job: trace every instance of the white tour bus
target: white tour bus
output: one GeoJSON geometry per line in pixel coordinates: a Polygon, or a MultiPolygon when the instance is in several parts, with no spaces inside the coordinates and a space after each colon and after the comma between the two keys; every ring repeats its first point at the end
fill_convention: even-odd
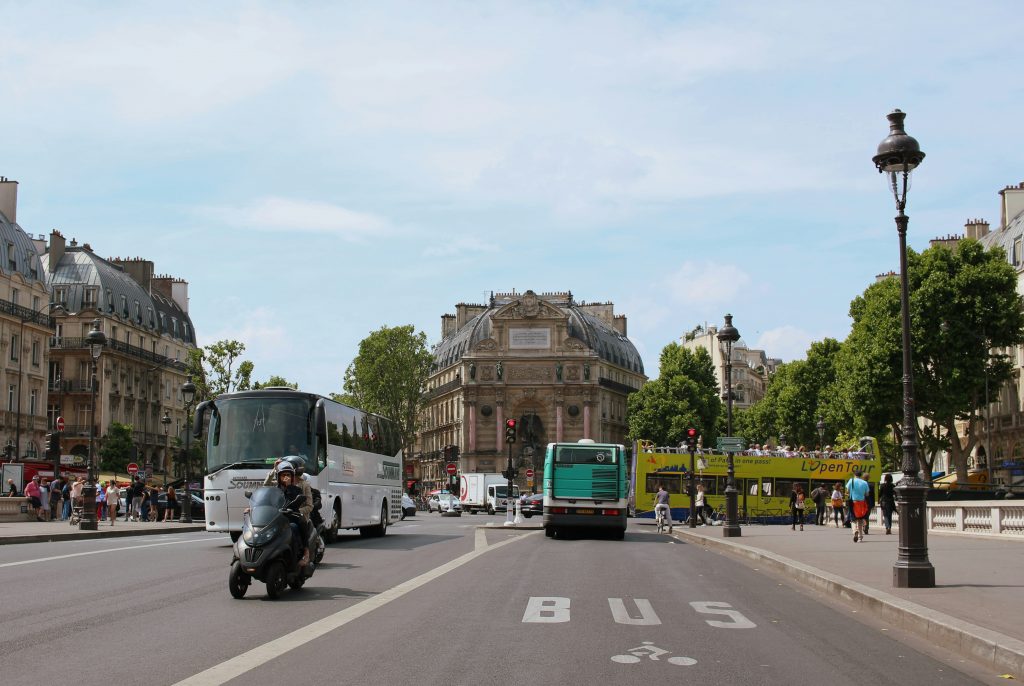
{"type": "Polygon", "coordinates": [[[403,466],[399,434],[392,421],[333,401],[325,397],[284,388],[270,388],[219,395],[215,400],[203,402],[196,408],[194,436],[201,436],[205,415],[209,412],[205,486],[206,530],[229,533],[234,541],[241,534],[243,510],[249,505],[245,493],[259,487],[277,459],[294,454],[303,457],[311,486],[321,492],[321,513],[327,525],[325,539],[332,542],[340,529],[359,529],[364,536],[384,536],[389,525],[400,520],[403,466]]]}

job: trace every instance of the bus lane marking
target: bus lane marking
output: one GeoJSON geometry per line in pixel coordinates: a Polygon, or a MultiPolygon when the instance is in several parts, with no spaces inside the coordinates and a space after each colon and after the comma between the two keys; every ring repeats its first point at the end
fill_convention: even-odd
{"type": "MultiPolygon", "coordinates": [[[[474,550],[431,570],[340,611],[266,643],[177,682],[174,686],[219,686],[316,639],[394,601],[491,551],[496,550],[510,543],[541,533],[534,530],[487,546],[485,538],[483,547],[475,547],[474,550]]],[[[476,545],[481,541],[477,537],[476,545]]]]}
{"type": "Polygon", "coordinates": [[[44,562],[101,554],[120,551],[140,550],[144,548],[156,547],[195,542],[208,541],[212,539],[206,538],[200,538],[196,539],[192,539],[146,544],[75,553],[6,563],[0,563],[0,568],[12,567],[44,562]]]}
{"type": "Polygon", "coordinates": [[[660,625],[661,621],[655,612],[650,601],[646,599],[636,598],[634,602],[640,614],[639,618],[632,617],[626,608],[625,603],[622,598],[608,598],[608,602],[615,622],[620,624],[645,626],[660,625]]]}
{"type": "MultiPolygon", "coordinates": [[[[521,623],[567,623],[571,621],[571,599],[567,597],[545,596],[530,596],[521,623]]],[[[745,629],[756,628],[756,624],[726,602],[708,601],[696,601],[688,603],[697,613],[722,617],[729,619],[703,619],[707,624],[715,628],[732,629],[745,629]]],[[[650,600],[641,598],[632,599],[640,616],[635,618],[626,607],[626,601],[621,598],[607,598],[613,620],[618,624],[638,626],[657,626],[662,624],[650,600]]]]}
{"type": "Polygon", "coordinates": [[[698,612],[703,614],[722,615],[730,618],[732,621],[705,620],[708,625],[718,628],[735,629],[743,629],[756,628],[756,624],[752,622],[739,612],[733,609],[728,609],[732,607],[729,603],[719,602],[706,602],[691,602],[690,605],[698,612]]]}

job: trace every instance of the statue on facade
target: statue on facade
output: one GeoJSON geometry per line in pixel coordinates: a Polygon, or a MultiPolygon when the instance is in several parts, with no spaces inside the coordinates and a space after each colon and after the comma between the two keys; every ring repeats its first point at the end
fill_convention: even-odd
{"type": "Polygon", "coordinates": [[[476,367],[475,363],[470,363],[469,368],[469,376],[471,380],[475,380],[476,372],[476,367]]]}
{"type": "Polygon", "coordinates": [[[496,375],[498,380],[502,380],[503,376],[503,365],[501,361],[498,361],[496,365],[496,375]]]}
{"type": "Polygon", "coordinates": [[[561,362],[557,362],[555,366],[555,371],[557,381],[562,381],[563,375],[563,366],[561,362]]]}
{"type": "Polygon", "coordinates": [[[588,364],[584,364],[583,369],[584,380],[590,381],[590,365],[588,364]]]}

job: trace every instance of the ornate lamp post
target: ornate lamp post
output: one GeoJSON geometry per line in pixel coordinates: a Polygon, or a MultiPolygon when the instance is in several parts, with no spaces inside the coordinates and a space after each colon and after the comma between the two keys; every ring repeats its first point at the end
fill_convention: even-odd
{"type": "Polygon", "coordinates": [[[927,549],[926,506],[927,487],[919,475],[916,411],[914,405],[910,329],[909,293],[907,269],[906,237],[909,217],[904,213],[911,172],[921,163],[925,156],[916,140],[905,132],[904,125],[905,113],[897,109],[887,115],[890,125],[890,134],[879,144],[873,160],[879,172],[886,174],[899,212],[895,218],[899,237],[902,332],[903,392],[902,459],[903,478],[895,489],[899,516],[899,554],[893,569],[894,587],[908,588],[935,587],[934,569],[929,560],[927,549]]]}
{"type": "Polygon", "coordinates": [[[190,486],[191,473],[190,468],[191,461],[190,452],[191,418],[190,413],[196,390],[194,385],[189,379],[182,387],[182,395],[185,407],[186,422],[184,462],[185,472],[185,497],[179,522],[191,524],[192,520],[191,510],[192,506],[190,486]]]}
{"type": "Polygon", "coordinates": [[[168,465],[168,441],[169,427],[171,423],[171,419],[166,409],[160,421],[163,427],[163,431],[165,439],[165,450],[162,462],[162,470],[164,474],[164,484],[166,484],[166,476],[168,465]]]}
{"type": "Polygon", "coordinates": [[[94,467],[95,463],[95,411],[98,380],[97,371],[98,360],[106,343],[106,336],[100,329],[100,319],[93,319],[92,330],[86,335],[92,360],[91,369],[91,411],[89,441],[89,450],[87,482],[82,490],[83,500],[83,516],[79,524],[80,530],[97,530],[98,526],[96,515],[96,488],[94,467]]]}
{"type": "Polygon", "coordinates": [[[824,453],[825,439],[824,439],[826,427],[823,416],[819,416],[818,421],[816,424],[816,427],[819,438],[819,449],[823,455],[824,453]]]}
{"type": "MultiPolygon", "coordinates": [[[[725,370],[727,417],[727,435],[732,436],[732,415],[731,354],[732,344],[741,338],[739,332],[732,324],[732,315],[728,313],[725,317],[725,325],[717,332],[718,341],[725,344],[725,370]]],[[[733,454],[730,450],[728,454],[727,479],[727,486],[725,490],[726,508],[726,518],[723,527],[723,537],[738,537],[742,535],[738,521],[737,491],[735,481],[735,471],[733,454]]]]}

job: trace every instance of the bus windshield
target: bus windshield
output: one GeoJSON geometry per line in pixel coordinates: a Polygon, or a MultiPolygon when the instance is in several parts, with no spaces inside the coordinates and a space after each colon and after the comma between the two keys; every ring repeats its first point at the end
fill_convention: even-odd
{"type": "Polygon", "coordinates": [[[570,446],[556,446],[554,459],[556,464],[580,464],[603,465],[613,465],[617,463],[616,451],[608,446],[588,446],[572,445],[570,446]]]}
{"type": "Polygon", "coordinates": [[[308,398],[270,397],[261,398],[231,398],[217,402],[210,421],[207,460],[207,473],[232,466],[260,467],[273,465],[275,459],[289,455],[299,455],[308,458],[314,455],[313,404],[308,398]]]}

